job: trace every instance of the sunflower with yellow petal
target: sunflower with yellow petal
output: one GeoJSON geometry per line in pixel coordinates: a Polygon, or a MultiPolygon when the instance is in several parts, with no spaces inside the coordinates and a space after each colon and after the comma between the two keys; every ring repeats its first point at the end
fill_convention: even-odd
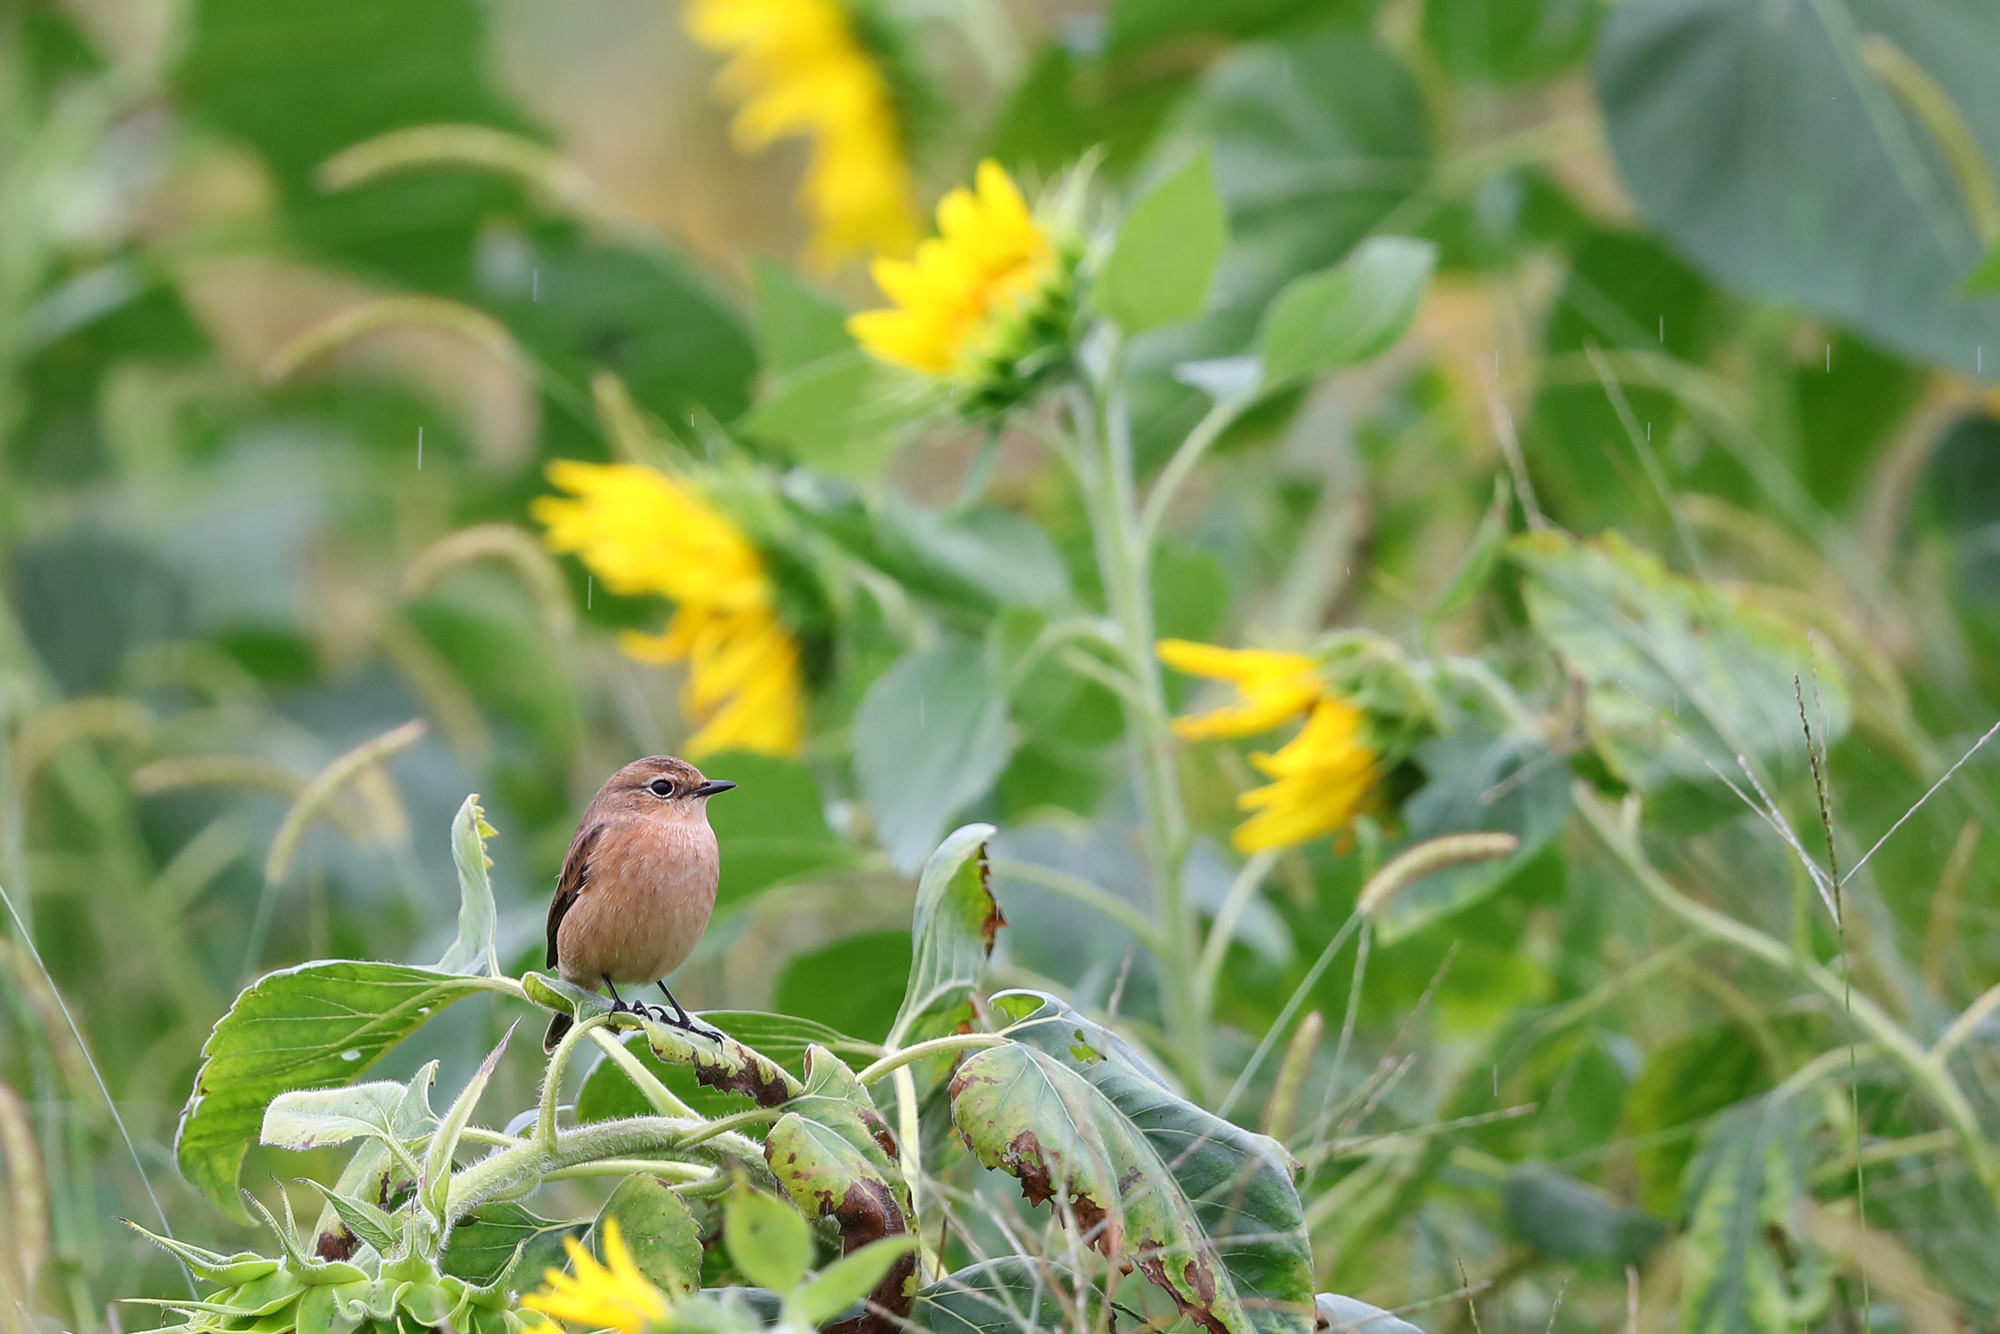
{"type": "Polygon", "coordinates": [[[662,1327],[672,1309],[668,1297],[639,1270],[623,1240],[618,1220],[614,1217],[605,1221],[603,1265],[571,1236],[562,1238],[575,1273],[550,1268],[545,1271],[543,1289],[521,1297],[521,1307],[591,1330],[616,1330],[623,1334],[641,1334],[648,1329],[662,1327]]]}
{"type": "Polygon", "coordinates": [[[1373,790],[1384,769],[1381,755],[1368,739],[1368,714],[1330,688],[1318,660],[1302,654],[1250,649],[1236,650],[1178,640],[1162,640],[1155,646],[1161,661],[1178,672],[1236,685],[1237,699],[1208,713],[1174,720],[1173,731],[1184,740],[1247,736],[1270,731],[1304,714],[1305,726],[1276,753],[1253,753],[1250,761],[1274,782],[1239,795],[1238,808],[1252,814],[1234,832],[1231,845],[1244,854],[1292,847],[1344,828],[1373,790]]]}
{"type": "Polygon", "coordinates": [[[625,633],[620,646],[638,661],[688,665],[681,707],[701,727],[683,746],[690,759],[730,749],[793,757],[802,747],[806,716],[800,644],[779,614],[777,592],[764,556],[737,526],[687,481],[644,466],[559,460],[549,466],[550,481],[570,495],[535,499],[530,513],[545,526],[549,549],[578,555],[609,592],[626,596],[659,595],[677,606],[663,634],[625,633]]]}
{"type": "Polygon", "coordinates": [[[877,358],[928,377],[959,382],[1002,406],[1021,394],[1061,349],[1067,332],[1066,310],[1073,260],[1028,205],[1016,183],[990,159],[978,165],[973,186],[954,189],[937,205],[938,236],[920,244],[911,260],[878,259],[872,267],[873,279],[892,305],[852,315],[847,326],[862,348],[877,358]]]}
{"type": "Polygon", "coordinates": [[[809,161],[799,199],[814,226],[809,255],[823,269],[860,254],[907,254],[916,239],[915,189],[895,92],[880,51],[871,49],[861,16],[841,0],[690,0],[684,13],[687,32],[701,46],[731,56],[717,79],[718,90],[740,108],[731,127],[738,144],[747,151],[760,150],[781,137],[804,137],[810,141],[809,161]]]}

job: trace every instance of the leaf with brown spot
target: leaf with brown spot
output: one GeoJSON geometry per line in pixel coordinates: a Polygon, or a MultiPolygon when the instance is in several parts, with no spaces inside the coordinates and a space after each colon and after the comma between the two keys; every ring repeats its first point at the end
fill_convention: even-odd
{"type": "Polygon", "coordinates": [[[949,835],[927,861],[921,876],[913,919],[913,957],[905,997],[892,1030],[893,1041],[905,1045],[954,1031],[970,1015],[970,1001],[981,980],[999,927],[1005,924],[989,886],[986,842],[995,831],[989,824],[969,824],[949,835]]]}
{"type": "Polygon", "coordinates": [[[992,998],[995,1012],[1013,1021],[1002,1031],[1018,1045],[984,1050],[967,1059],[951,1086],[955,1122],[983,1161],[1018,1176],[1026,1193],[1067,1196],[1079,1227],[1096,1230],[1100,1251],[1112,1245],[1201,1324],[1231,1334],[1308,1334],[1312,1321],[1312,1259],[1287,1155],[1276,1142],[1234,1126],[1182,1098],[1124,1041],[1041,992],[1006,992],[992,998]]]}

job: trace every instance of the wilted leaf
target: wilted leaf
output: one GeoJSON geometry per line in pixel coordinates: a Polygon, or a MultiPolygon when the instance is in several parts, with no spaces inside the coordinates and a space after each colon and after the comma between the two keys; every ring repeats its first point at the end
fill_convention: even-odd
{"type": "MultiPolygon", "coordinates": [[[[875,1049],[819,1023],[787,1015],[756,1012],[712,1011],[702,1014],[702,1022],[723,1031],[782,1066],[791,1075],[803,1079],[805,1053],[812,1043],[865,1060],[875,1049]]],[[[704,1087],[691,1066],[662,1060],[642,1038],[625,1038],[625,1046],[639,1062],[700,1115],[716,1117],[744,1110],[750,1095],[746,1090],[704,1087]]],[[[652,1114],[653,1109],[639,1089],[616,1063],[605,1059],[593,1067],[576,1099],[576,1119],[581,1123],[652,1114]]]]}
{"type": "Polygon", "coordinates": [[[1230,1334],[1304,1334],[1311,1328],[1311,1260],[1287,1155],[1275,1141],[1241,1130],[1179,1097],[1117,1037],[1040,993],[1014,992],[995,997],[995,1007],[1018,1018],[1005,1030],[1015,1043],[974,1053],[961,1066],[951,1085],[954,1121],[983,1162],[1015,1174],[1031,1202],[1057,1199],[1065,1217],[1073,1216],[1081,1238],[1107,1254],[1129,1258],[1194,1320],[1230,1334]]]}
{"type": "Polygon", "coordinates": [[[913,956],[903,1002],[893,1029],[902,1046],[948,1030],[969,1015],[968,1002],[982,977],[999,928],[1006,923],[990,890],[986,843],[996,831],[990,824],[970,824],[953,831],[927,860],[919,885],[912,929],[913,956]]]}
{"type": "Polygon", "coordinates": [[[241,993],[208,1038],[192,1095],[181,1116],[175,1154],[183,1175],[226,1213],[244,1219],[235,1195],[236,1175],[248,1146],[256,1140],[266,1105],[287,1090],[331,1088],[349,1083],[444,1007],[467,996],[503,985],[491,979],[451,975],[428,969],[384,963],[323,961],[269,974],[241,993]]]}
{"type": "Polygon", "coordinates": [[[466,973],[483,971],[497,976],[499,969],[497,954],[497,913],[489,873],[491,862],[485,851],[485,840],[496,832],[486,821],[476,793],[468,796],[454,819],[451,829],[451,845],[461,893],[457,937],[436,966],[440,971],[466,973]]]}

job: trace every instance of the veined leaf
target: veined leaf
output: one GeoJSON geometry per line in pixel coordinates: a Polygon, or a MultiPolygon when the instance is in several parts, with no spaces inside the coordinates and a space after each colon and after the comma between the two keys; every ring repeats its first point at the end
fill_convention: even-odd
{"type": "Polygon", "coordinates": [[[396,1139],[393,1123],[396,1111],[407,1094],[404,1085],[389,1081],[322,1089],[296,1090],[277,1095],[265,1110],[259,1140],[267,1145],[300,1151],[346,1143],[361,1137],[396,1139]]]}
{"type": "Polygon", "coordinates": [[[590,1219],[552,1220],[541,1217],[517,1203],[506,1202],[485,1206],[457,1222],[439,1262],[444,1272],[484,1286],[498,1282],[512,1270],[521,1275],[522,1286],[539,1281],[546,1267],[560,1267],[566,1262],[561,1237],[583,1235],[591,1226],[590,1219]]]}
{"type": "Polygon", "coordinates": [[[1010,1255],[957,1270],[918,1292],[910,1317],[915,1327],[939,1334],[1056,1334],[1060,1331],[1097,1329],[1103,1294],[1085,1284],[1079,1293],[1076,1276],[1064,1267],[1036,1258],[1010,1255]]]}
{"type": "Polygon", "coordinates": [[[1014,991],[995,998],[995,1008],[1017,1019],[1005,1030],[1015,1043],[978,1052],[963,1063],[951,1084],[953,1119],[982,1161],[1017,1176],[1032,1202],[1059,1198],[1086,1240],[1103,1252],[1130,1259],[1192,1318],[1230,1334],[1308,1334],[1313,1319],[1310,1255],[1288,1157],[1276,1142],[1240,1129],[1177,1096],[1124,1042],[1051,997],[1014,991]]]}
{"type": "Polygon", "coordinates": [[[374,962],[321,961],[269,974],[242,992],[208,1038],[192,1095],[182,1114],[176,1141],[176,1157],[183,1175],[218,1207],[242,1221],[248,1221],[235,1195],[237,1173],[248,1146],[256,1140],[267,1104],[282,1091],[343,1086],[364,1073],[383,1054],[448,1005],[467,996],[505,985],[493,979],[452,975],[425,968],[374,962]]]}
{"type": "MultiPolygon", "coordinates": [[[[879,1052],[872,1044],[860,1043],[824,1025],[787,1015],[758,1012],[704,1011],[701,1020],[780,1064],[791,1076],[804,1077],[806,1049],[815,1044],[845,1055],[867,1059],[879,1052]]],[[[690,1066],[663,1061],[644,1040],[625,1039],[628,1050],[647,1069],[700,1115],[715,1117],[741,1111],[750,1105],[747,1091],[703,1086],[690,1066]]],[[[606,1060],[594,1066],[577,1096],[576,1117],[580,1123],[651,1114],[653,1109],[641,1091],[616,1063],[606,1060]]]]}
{"type": "Polygon", "coordinates": [[[394,1220],[386,1213],[367,1200],[340,1192],[315,1181],[308,1180],[307,1184],[318,1192],[352,1235],[384,1255],[392,1251],[398,1240],[398,1232],[394,1220]]]}
{"type": "Polygon", "coordinates": [[[476,793],[468,795],[454,819],[451,830],[451,845],[461,893],[457,937],[436,966],[440,971],[460,973],[484,972],[497,977],[499,970],[497,955],[497,912],[489,875],[491,861],[485,851],[485,839],[497,833],[486,821],[476,793]]]}
{"type": "Polygon", "coordinates": [[[1811,1249],[1796,1227],[1795,1211],[1807,1193],[1804,1170],[1805,1109],[1782,1093],[1773,1093],[1723,1114],[1710,1129],[1689,1174],[1689,1228],[1684,1240],[1681,1328],[1689,1334],[1764,1334],[1797,1329],[1809,1324],[1825,1295],[1799,1283],[1773,1241],[1785,1237],[1788,1250],[1811,1249]]]}
{"type": "Polygon", "coordinates": [[[912,929],[914,949],[907,989],[891,1034],[903,1046],[953,1028],[982,977],[998,931],[1006,923],[990,890],[986,842],[996,831],[992,825],[976,823],[963,826],[947,837],[926,862],[919,884],[912,929]]]}
{"type": "Polygon", "coordinates": [[[672,1295],[686,1295],[700,1287],[702,1252],[700,1230],[685,1201],[657,1176],[639,1172],[624,1179],[607,1199],[592,1229],[592,1247],[602,1261],[606,1220],[617,1219],[621,1237],[640,1271],[656,1286],[672,1295]]]}
{"type": "Polygon", "coordinates": [[[1740,783],[1735,757],[1804,761],[1797,682],[1803,681],[1817,734],[1830,743],[1846,732],[1852,714],[1844,678],[1831,661],[1817,661],[1805,636],[1790,622],[1730,588],[1671,575],[1659,559],[1612,534],[1585,543],[1551,531],[1515,538],[1511,551],[1524,573],[1524,595],[1533,625],[1573,675],[1584,681],[1590,729],[1599,751],[1621,777],[1643,789],[1674,780],[1713,784],[1710,766],[1740,783]]]}

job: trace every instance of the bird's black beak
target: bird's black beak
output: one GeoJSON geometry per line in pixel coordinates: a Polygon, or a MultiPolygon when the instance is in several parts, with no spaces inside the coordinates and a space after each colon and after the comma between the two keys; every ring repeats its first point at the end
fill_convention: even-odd
{"type": "Polygon", "coordinates": [[[736,782],[725,780],[707,780],[693,789],[689,795],[700,797],[708,797],[730,790],[738,786],[736,782]]]}

